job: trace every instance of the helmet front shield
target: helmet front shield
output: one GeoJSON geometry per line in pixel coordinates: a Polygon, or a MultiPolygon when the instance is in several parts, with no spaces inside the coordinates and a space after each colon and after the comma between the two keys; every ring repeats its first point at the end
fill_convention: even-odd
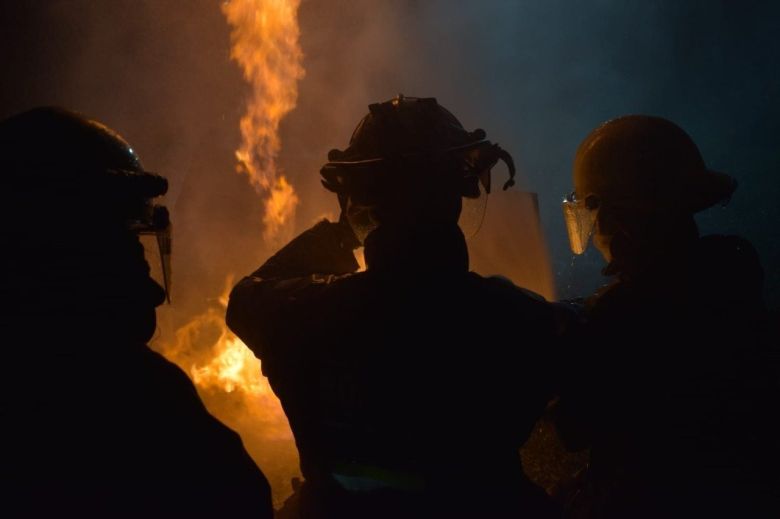
{"type": "MultiPolygon", "coordinates": [[[[137,234],[144,248],[144,252],[150,267],[150,275],[160,286],[164,288],[167,301],[171,303],[171,287],[172,279],[171,264],[172,242],[172,227],[168,210],[165,206],[154,204],[153,199],[164,194],[167,189],[167,181],[153,189],[147,189],[140,193],[141,204],[133,211],[127,221],[128,229],[137,234]]],[[[138,180],[153,181],[163,178],[147,172],[139,175],[130,175],[138,180]]]]}
{"type": "Polygon", "coordinates": [[[562,205],[569,241],[570,247],[573,253],[579,255],[583,254],[587,248],[590,238],[593,233],[595,226],[597,211],[596,207],[589,207],[585,200],[578,199],[575,193],[572,193],[563,199],[562,205]]]}

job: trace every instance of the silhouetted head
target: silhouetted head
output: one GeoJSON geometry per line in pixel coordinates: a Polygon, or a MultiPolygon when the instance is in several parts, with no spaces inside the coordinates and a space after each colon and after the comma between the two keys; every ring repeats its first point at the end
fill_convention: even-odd
{"type": "MultiPolygon", "coordinates": [[[[321,170],[324,186],[338,195],[342,211],[342,218],[348,221],[361,241],[375,228],[381,226],[412,232],[416,229],[457,224],[462,209],[462,198],[478,198],[490,189],[490,171],[500,158],[510,166],[510,177],[514,175],[514,168],[509,154],[485,139],[485,133],[481,128],[468,133],[454,116],[433,98],[418,98],[399,96],[389,101],[370,105],[368,114],[360,121],[345,150],[330,150],[329,161],[321,170]]],[[[511,177],[505,188],[513,183],[511,177]]]]}
{"type": "Polygon", "coordinates": [[[563,202],[572,249],[576,253],[584,252],[590,235],[594,233],[594,244],[609,263],[606,273],[619,273],[634,269],[645,263],[654,255],[671,253],[697,239],[698,233],[693,217],[695,213],[728,199],[736,188],[736,181],[727,175],[708,170],[696,145],[686,132],[673,123],[662,118],[642,115],[629,115],[606,122],[590,133],[580,145],[575,156],[573,172],[574,192],[563,202]]]}
{"type": "Polygon", "coordinates": [[[150,338],[155,328],[154,308],[164,301],[165,291],[152,278],[138,234],[152,234],[159,238],[163,259],[170,251],[168,211],[152,204],[152,199],[165,193],[168,181],[144,170],[136,154],[122,138],[104,125],[63,109],[45,107],[30,110],[0,122],[0,181],[4,186],[5,199],[2,206],[4,250],[3,281],[20,313],[41,320],[41,326],[47,326],[46,319],[69,320],[73,325],[109,328],[118,336],[141,340],[150,338]]]}

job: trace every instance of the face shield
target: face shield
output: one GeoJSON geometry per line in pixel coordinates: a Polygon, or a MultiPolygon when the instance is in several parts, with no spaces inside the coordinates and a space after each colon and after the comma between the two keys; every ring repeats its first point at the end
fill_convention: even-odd
{"type": "Polygon", "coordinates": [[[482,183],[474,181],[474,185],[472,189],[474,190],[473,196],[463,196],[461,213],[459,217],[458,224],[466,239],[471,239],[478,233],[481,228],[485,218],[488,199],[488,194],[482,183]]]}
{"type": "MultiPolygon", "coordinates": [[[[476,235],[480,229],[485,217],[488,196],[482,185],[477,185],[476,190],[478,194],[474,196],[462,198],[462,209],[459,217],[458,224],[467,239],[476,235]]],[[[359,242],[363,244],[366,238],[379,224],[375,215],[375,208],[371,205],[364,205],[350,197],[347,202],[347,207],[344,215],[359,242]]]]}
{"type": "MultiPolygon", "coordinates": [[[[461,213],[459,217],[458,224],[467,240],[477,234],[482,226],[485,216],[488,196],[484,189],[479,188],[479,195],[475,197],[463,197],[461,213]]],[[[350,200],[347,207],[346,216],[347,221],[353,230],[358,241],[363,244],[366,238],[379,224],[375,216],[375,209],[369,205],[360,205],[350,200]]]]}
{"type": "Polygon", "coordinates": [[[514,162],[510,154],[497,145],[486,140],[472,147],[467,147],[462,153],[461,158],[464,170],[462,193],[462,209],[458,224],[467,239],[473,238],[480,230],[485,218],[488,199],[491,188],[491,172],[493,168],[499,161],[503,161],[508,168],[509,178],[502,187],[504,191],[515,184],[514,178],[516,173],[514,162]]]}
{"type": "Polygon", "coordinates": [[[138,234],[140,241],[144,248],[144,253],[150,268],[150,277],[165,290],[166,299],[170,305],[171,299],[171,256],[172,248],[171,225],[167,208],[164,206],[147,203],[141,216],[128,222],[130,229],[138,234]]]}
{"type": "Polygon", "coordinates": [[[571,249],[573,253],[579,255],[584,253],[587,248],[590,238],[594,231],[598,209],[598,205],[594,197],[590,196],[580,200],[573,191],[571,194],[564,198],[562,205],[566,225],[571,249]]]}
{"type": "MultiPolygon", "coordinates": [[[[342,209],[342,218],[348,222],[360,243],[379,225],[376,215],[377,200],[390,200],[390,206],[399,207],[399,199],[387,198],[387,186],[378,179],[392,180],[398,168],[420,172],[426,168],[449,172],[459,171],[462,175],[454,180],[461,196],[462,206],[458,224],[467,239],[477,234],[484,222],[488,197],[491,189],[491,170],[501,160],[508,168],[509,178],[503,185],[504,190],[514,185],[515,167],[511,155],[496,144],[483,140],[428,155],[410,155],[397,158],[392,162],[382,158],[353,161],[339,161],[326,163],[321,170],[323,187],[338,195],[342,209]]],[[[449,189],[452,178],[443,180],[443,189],[449,189]]],[[[410,180],[395,178],[396,182],[406,182],[410,180]]]]}

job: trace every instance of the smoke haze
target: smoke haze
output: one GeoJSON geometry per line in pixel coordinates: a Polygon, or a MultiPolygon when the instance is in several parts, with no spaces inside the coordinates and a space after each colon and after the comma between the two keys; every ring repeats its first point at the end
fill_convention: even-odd
{"type": "MultiPolygon", "coordinates": [[[[581,138],[600,121],[624,113],[655,113],[675,120],[693,135],[710,167],[735,175],[741,186],[730,206],[701,214],[702,229],[743,234],[757,245],[770,280],[770,298],[776,306],[780,247],[768,222],[777,222],[778,102],[780,79],[774,70],[780,44],[776,29],[780,9],[775,2],[636,2],[556,0],[525,2],[382,1],[304,0],[299,13],[307,76],[300,84],[299,106],[282,124],[283,151],[279,162],[303,196],[297,222],[299,230],[324,213],[336,213],[336,204],[321,193],[317,172],[329,148],[346,146],[350,133],[370,103],[398,94],[435,96],[469,128],[480,127],[515,156],[526,188],[538,192],[543,226],[550,245],[560,297],[580,296],[602,281],[598,275],[600,260],[592,253],[571,263],[558,202],[570,188],[570,161],[581,138]]],[[[136,148],[148,168],[165,174],[172,181],[169,197],[176,219],[176,300],[183,303],[220,291],[225,269],[243,273],[259,262],[262,246],[256,238],[262,211],[244,179],[233,174],[233,152],[239,140],[237,122],[243,112],[247,87],[229,56],[229,29],[215,1],[60,0],[5,3],[2,8],[4,81],[0,109],[3,116],[40,104],[60,104],[83,112],[119,130],[136,148]]]]}
{"type": "MultiPolygon", "coordinates": [[[[568,249],[559,201],[571,189],[570,164],[578,143],[598,122],[627,113],[648,113],[671,118],[689,132],[700,147],[708,167],[735,175],[741,185],[729,207],[708,210],[698,218],[704,232],[742,234],[756,245],[767,273],[767,294],[772,307],[778,308],[780,243],[777,239],[780,155],[780,78],[776,67],[780,51],[780,6],[777,2],[594,0],[481,1],[427,0],[303,0],[299,13],[306,76],[299,84],[298,107],[282,122],[280,166],[300,194],[296,225],[299,232],[324,215],[337,216],[337,203],[320,187],[318,171],[330,148],[343,148],[368,104],[400,94],[435,97],[458,117],[467,129],[484,128],[489,138],[512,153],[518,165],[520,187],[537,193],[544,236],[534,238],[542,252],[533,261],[550,269],[536,290],[563,298],[587,295],[602,283],[600,259],[593,249],[575,261],[568,249]]],[[[230,58],[230,30],[215,0],[53,0],[3,3],[0,7],[0,63],[4,78],[0,93],[0,118],[41,104],[56,104],[80,111],[113,127],[133,145],[147,168],[169,177],[171,188],[166,200],[174,221],[173,306],[160,309],[160,333],[164,336],[213,305],[230,272],[239,276],[254,270],[271,252],[262,244],[262,205],[243,175],[236,175],[234,152],[240,141],[238,125],[249,89],[230,58]]],[[[498,239],[513,240],[512,226],[527,229],[528,223],[508,216],[498,239]]],[[[504,175],[500,165],[493,174],[504,175]]]]}

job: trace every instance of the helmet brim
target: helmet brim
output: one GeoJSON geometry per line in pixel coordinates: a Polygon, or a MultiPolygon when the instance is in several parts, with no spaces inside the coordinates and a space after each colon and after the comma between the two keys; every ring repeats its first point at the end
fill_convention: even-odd
{"type": "Polygon", "coordinates": [[[408,154],[390,158],[377,157],[360,160],[331,160],[321,167],[320,173],[323,178],[322,183],[325,188],[332,192],[339,193],[349,190],[349,186],[351,178],[359,178],[367,172],[391,165],[397,165],[409,161],[414,161],[423,158],[427,159],[438,156],[444,156],[484,146],[491,145],[490,141],[484,139],[453,147],[428,153],[408,154]]]}
{"type": "Polygon", "coordinates": [[[727,204],[737,187],[737,182],[735,178],[727,174],[712,170],[707,170],[705,174],[699,178],[695,186],[691,186],[689,194],[691,205],[690,209],[695,213],[702,211],[719,203],[727,204]]]}

